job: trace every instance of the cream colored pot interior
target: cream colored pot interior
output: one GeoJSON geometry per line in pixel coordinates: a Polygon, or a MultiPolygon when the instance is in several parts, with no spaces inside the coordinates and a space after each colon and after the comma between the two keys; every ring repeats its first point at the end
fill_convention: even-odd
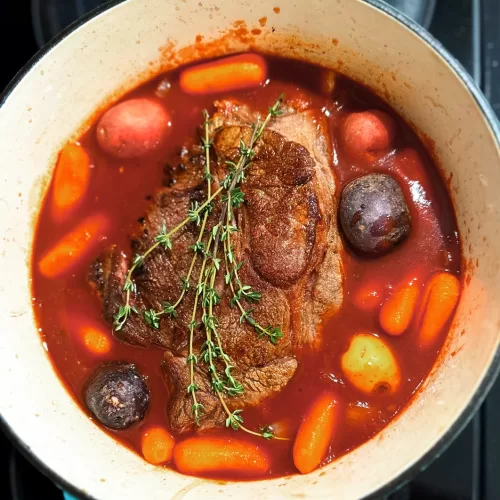
{"type": "Polygon", "coordinates": [[[36,63],[8,97],[0,112],[0,149],[2,161],[0,179],[0,272],[0,329],[1,415],[16,435],[47,467],[76,487],[94,497],[130,499],[209,498],[223,493],[228,498],[282,498],[294,496],[358,498],[382,487],[422,457],[439,440],[467,407],[491,364],[499,343],[500,251],[500,216],[499,211],[500,163],[498,147],[482,113],[466,87],[437,52],[399,22],[367,4],[353,0],[310,0],[306,2],[251,0],[212,1],[160,0],[129,0],[106,11],[65,38],[36,63]],[[340,70],[372,87],[419,130],[435,142],[435,152],[450,183],[462,239],[467,270],[466,285],[453,328],[452,337],[438,366],[409,410],[371,441],[329,466],[312,474],[257,482],[224,484],[187,477],[149,465],[99,430],[78,408],[56,377],[37,332],[31,307],[29,266],[34,219],[49,178],[55,154],[62,143],[78,132],[94,111],[112,96],[138,83],[138,76],[176,64],[175,50],[192,45],[198,33],[204,37],[197,50],[181,51],[184,59],[254,47],[288,56],[304,57],[340,70]],[[260,34],[238,35],[232,23],[242,19],[248,29],[259,28],[260,34]],[[206,44],[226,33],[223,44],[206,44]]]}

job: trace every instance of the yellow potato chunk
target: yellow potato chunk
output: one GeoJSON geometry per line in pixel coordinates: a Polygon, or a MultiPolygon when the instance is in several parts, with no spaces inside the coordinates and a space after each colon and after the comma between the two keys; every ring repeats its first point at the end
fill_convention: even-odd
{"type": "Polygon", "coordinates": [[[368,333],[361,333],[354,336],[347,351],[343,354],[341,362],[342,369],[349,382],[362,392],[367,393],[384,393],[395,392],[399,387],[401,379],[400,370],[397,362],[389,347],[380,338],[368,333]]]}

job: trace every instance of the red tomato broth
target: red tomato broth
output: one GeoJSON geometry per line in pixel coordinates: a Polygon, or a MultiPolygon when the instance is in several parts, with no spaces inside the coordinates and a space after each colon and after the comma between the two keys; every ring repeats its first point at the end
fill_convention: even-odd
{"type": "MultiPolygon", "coordinates": [[[[325,391],[333,392],[342,402],[343,417],[323,463],[327,463],[368,440],[389,423],[408,403],[433,366],[447,334],[446,327],[437,342],[427,349],[419,349],[417,328],[413,320],[407,331],[397,337],[386,336],[379,324],[380,306],[361,311],[353,302],[353,297],[363,284],[376,283],[382,303],[393,288],[411,275],[418,276],[421,289],[435,272],[446,270],[458,276],[461,270],[460,244],[452,205],[444,183],[426,150],[407,124],[370,91],[342,76],[338,76],[333,96],[325,94],[320,82],[325,70],[302,62],[267,57],[269,72],[265,86],[249,90],[197,96],[184,94],[179,87],[178,70],[156,78],[130,93],[122,99],[145,97],[163,103],[171,119],[167,140],[159,150],[144,160],[115,160],[101,150],[96,139],[96,123],[79,140],[91,157],[92,169],[87,197],[62,224],[55,224],[50,212],[51,186],[39,217],[32,262],[33,276],[33,303],[42,337],[47,345],[49,355],[62,381],[84,411],[83,388],[92,371],[103,361],[122,360],[135,363],[139,371],[146,376],[151,395],[150,407],[144,420],[128,429],[119,431],[102,429],[140,455],[143,431],[153,426],[168,427],[166,413],[168,394],[160,369],[163,352],[159,349],[146,350],[125,345],[110,336],[112,327],[101,319],[101,305],[87,282],[88,265],[101,250],[112,242],[130,253],[130,235],[145,212],[151,196],[164,180],[164,168],[189,140],[198,141],[196,131],[202,122],[202,109],[212,112],[214,99],[233,97],[263,111],[284,91],[287,100],[295,99],[323,112],[328,118],[335,155],[334,169],[339,193],[344,185],[353,178],[372,172],[390,173],[399,181],[408,203],[412,218],[412,229],[408,238],[393,251],[381,257],[365,258],[353,252],[345,241],[344,270],[344,304],[335,316],[325,318],[321,327],[322,342],[320,350],[305,348],[298,352],[299,367],[286,388],[257,407],[243,410],[245,426],[252,429],[279,422],[283,424],[291,441],[268,441],[229,429],[214,429],[208,434],[250,441],[268,452],[271,466],[265,477],[280,476],[296,472],[292,456],[293,441],[303,415],[318,396],[325,391]],[[371,332],[379,335],[390,348],[398,361],[402,375],[401,385],[395,393],[366,395],[350,385],[343,375],[340,360],[354,333],[371,332]],[[342,149],[338,140],[340,123],[349,112],[381,108],[397,122],[394,149],[370,166],[353,161],[342,149]],[[90,257],[79,262],[69,274],[50,280],[42,277],[36,268],[40,258],[64,235],[89,214],[104,213],[111,221],[111,226],[90,257]],[[78,333],[81,319],[86,317],[91,325],[101,326],[111,340],[111,351],[105,354],[95,355],[87,351],[78,333]],[[370,410],[367,420],[356,422],[345,418],[348,406],[367,405],[370,410]],[[172,86],[162,98],[155,96],[156,87],[166,77],[172,86]]],[[[235,474],[206,474],[219,479],[249,478],[235,474]]]]}

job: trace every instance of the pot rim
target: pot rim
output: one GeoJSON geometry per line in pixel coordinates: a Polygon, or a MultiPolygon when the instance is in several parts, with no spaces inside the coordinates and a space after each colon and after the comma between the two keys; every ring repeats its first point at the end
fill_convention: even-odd
{"type": "MultiPolygon", "coordinates": [[[[457,419],[434,445],[426,453],[399,475],[369,495],[364,499],[374,499],[382,497],[401,488],[442,454],[467,425],[480,407],[500,373],[500,344],[484,377],[472,398],[457,419]]],[[[416,35],[438,53],[441,57],[453,70],[475,100],[486,120],[499,149],[500,147],[500,124],[486,98],[460,62],[446,50],[442,44],[417,23],[381,0],[359,0],[394,19],[416,35]]],[[[63,40],[86,23],[106,11],[126,1],[127,0],[110,0],[91,11],[67,27],[37,52],[18,72],[0,94],[0,110],[16,87],[35,65],[63,40]]],[[[58,486],[68,493],[83,500],[98,500],[67,481],[56,472],[45,464],[31,451],[30,446],[19,438],[0,413],[0,429],[10,440],[26,459],[58,486]]]]}

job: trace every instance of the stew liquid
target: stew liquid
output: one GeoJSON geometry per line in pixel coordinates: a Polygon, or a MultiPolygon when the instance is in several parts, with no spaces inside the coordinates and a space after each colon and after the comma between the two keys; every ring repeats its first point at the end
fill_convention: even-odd
{"type": "MultiPolygon", "coordinates": [[[[188,141],[198,142],[197,129],[203,121],[202,110],[213,113],[215,99],[233,98],[263,112],[284,92],[286,101],[297,100],[327,117],[334,152],[332,168],[336,178],[339,199],[343,187],[354,178],[374,172],[389,174],[399,182],[410,209],[412,227],[408,238],[388,253],[377,257],[362,257],[344,240],[344,300],[340,311],[332,316],[326,315],[321,325],[322,344],[319,350],[304,348],[295,353],[299,362],[298,370],[284,389],[255,408],[244,408],[245,427],[255,429],[269,423],[281,435],[290,436],[290,441],[266,440],[227,428],[211,430],[209,435],[254,442],[268,454],[271,465],[264,477],[285,475],[297,472],[292,455],[293,441],[300,423],[313,402],[326,390],[334,393],[341,403],[338,426],[322,464],[328,463],[373,437],[407,406],[435,363],[446,337],[450,320],[430,347],[421,345],[418,321],[414,317],[405,333],[395,336],[386,335],[380,324],[380,308],[402,282],[415,279],[422,296],[426,284],[436,272],[446,271],[460,278],[461,266],[460,246],[454,211],[445,185],[429,155],[415,134],[387,105],[365,88],[338,74],[333,92],[324,88],[330,74],[324,69],[300,62],[267,57],[268,71],[266,83],[256,88],[204,95],[187,95],[179,85],[180,69],[161,76],[141,86],[123,98],[144,97],[161,103],[170,115],[168,138],[164,146],[145,159],[120,161],[103,151],[96,140],[96,123],[79,140],[91,158],[90,183],[84,202],[64,221],[56,224],[49,207],[54,187],[50,187],[39,217],[33,256],[33,302],[42,338],[57,372],[71,394],[87,414],[83,396],[84,386],[94,369],[104,361],[121,360],[134,363],[147,380],[151,396],[149,409],[144,420],[125,430],[115,431],[102,427],[113,437],[142,456],[141,443],[144,430],[152,426],[169,427],[166,412],[168,392],[159,367],[164,353],[159,348],[143,349],[122,344],[112,336],[112,326],[101,319],[102,305],[88,284],[89,263],[110,243],[130,252],[130,236],[145,213],[152,195],[165,181],[165,167],[188,141]],[[355,387],[342,372],[341,359],[354,335],[360,333],[374,333],[389,347],[399,366],[402,378],[397,390],[366,393],[355,387]],[[349,113],[371,109],[383,110],[395,120],[396,132],[392,148],[374,163],[354,160],[342,146],[340,125],[349,113]],[[39,273],[38,262],[55,243],[90,214],[104,213],[111,222],[93,251],[74,266],[71,271],[55,278],[48,278],[39,273]],[[112,348],[101,356],[89,351],[80,335],[80,327],[85,322],[98,326],[107,333],[112,348]]],[[[238,479],[241,475],[221,471],[202,475],[224,479],[238,479]]],[[[188,435],[174,436],[176,442],[185,439],[188,435]]],[[[176,468],[172,461],[165,466],[176,468]]]]}

